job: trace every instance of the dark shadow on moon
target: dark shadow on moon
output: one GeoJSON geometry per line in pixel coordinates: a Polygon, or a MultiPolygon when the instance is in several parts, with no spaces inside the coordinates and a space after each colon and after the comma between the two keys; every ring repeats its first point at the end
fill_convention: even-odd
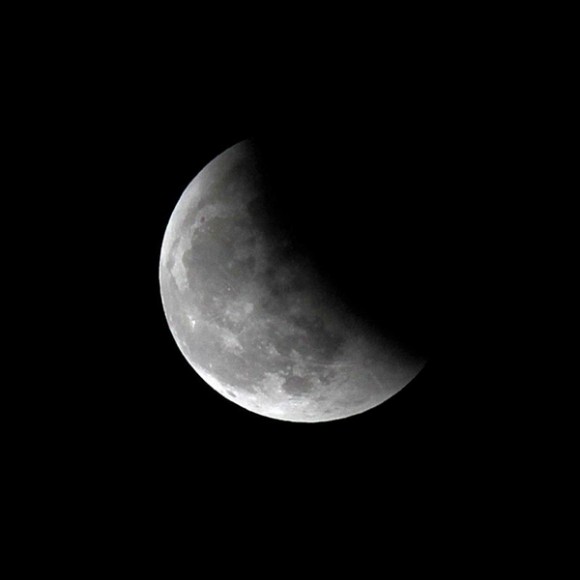
{"type": "MultiPolygon", "coordinates": [[[[272,231],[279,231],[291,241],[288,251],[307,256],[312,262],[328,292],[347,304],[348,309],[386,337],[397,342],[413,355],[429,356],[434,343],[438,301],[437,282],[444,269],[443,247],[437,221],[437,203],[428,177],[435,178],[426,158],[415,151],[397,151],[386,146],[382,150],[354,152],[352,147],[329,140],[310,144],[307,139],[286,140],[267,136],[252,140],[257,151],[264,188],[260,211],[267,215],[272,231]]],[[[274,292],[283,292],[284,288],[274,286],[274,292]]]]}

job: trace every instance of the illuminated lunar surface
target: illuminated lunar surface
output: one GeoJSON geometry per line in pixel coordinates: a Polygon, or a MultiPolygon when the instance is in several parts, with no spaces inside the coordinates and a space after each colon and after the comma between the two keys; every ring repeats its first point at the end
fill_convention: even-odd
{"type": "Polygon", "coordinates": [[[424,360],[407,354],[396,343],[379,334],[347,308],[338,295],[324,283],[308,256],[295,250],[292,240],[274,226],[263,201],[259,162],[250,142],[244,141],[227,150],[206,166],[185,190],[170,219],[163,242],[160,264],[160,282],[163,305],[170,329],[183,355],[204,381],[227,399],[254,413],[281,420],[299,422],[318,422],[335,420],[361,413],[382,403],[409,383],[425,364],[424,360]]]}

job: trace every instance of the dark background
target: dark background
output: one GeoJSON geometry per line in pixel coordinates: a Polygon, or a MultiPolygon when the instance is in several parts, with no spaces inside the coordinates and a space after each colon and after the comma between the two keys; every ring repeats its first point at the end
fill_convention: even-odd
{"type": "MultiPolygon", "coordinates": [[[[537,145],[533,92],[538,58],[524,59],[525,45],[492,57],[489,32],[468,51],[464,39],[418,43],[405,33],[397,40],[388,29],[369,34],[361,27],[355,43],[345,29],[335,28],[339,41],[296,52],[302,41],[293,31],[283,50],[270,51],[270,41],[257,42],[253,54],[236,50],[250,41],[244,29],[237,44],[220,33],[221,17],[212,21],[207,38],[198,38],[201,25],[185,18],[183,31],[141,25],[135,13],[125,22],[110,17],[92,36],[67,13],[62,18],[70,32],[63,36],[41,23],[50,39],[31,53],[26,35],[8,56],[21,81],[8,83],[18,104],[5,107],[6,118],[17,128],[8,148],[23,160],[7,201],[22,200],[24,208],[4,212],[5,223],[18,229],[6,251],[32,279],[7,268],[7,286],[16,288],[31,319],[17,340],[25,355],[5,392],[16,392],[22,404],[3,408],[15,424],[7,443],[17,457],[13,473],[24,499],[14,500],[21,528],[34,532],[52,555],[51,538],[68,559],[73,552],[91,567],[111,554],[142,565],[159,556],[165,575],[171,552],[191,554],[190,567],[207,547],[218,549],[211,563],[252,566],[270,556],[277,569],[298,566],[302,575],[310,557],[317,554],[323,565],[354,563],[357,577],[367,560],[382,574],[395,553],[409,554],[404,564],[466,561],[479,569],[505,552],[530,561],[528,543],[522,557],[513,549],[522,528],[535,519],[540,487],[554,473],[536,458],[553,454],[549,411],[530,413],[527,402],[550,399],[553,380],[541,381],[545,399],[534,395],[521,369],[536,373],[536,365],[520,341],[524,317],[539,351],[555,337],[537,331],[537,304],[526,305],[530,287],[539,287],[543,274],[534,267],[529,281],[514,285],[526,261],[552,256],[542,246],[530,247],[533,232],[545,232],[543,217],[532,217],[534,183],[542,165],[530,153],[537,145]],[[164,317],[158,283],[159,256],[165,227],[184,188],[207,163],[236,142],[255,136],[272,170],[273,211],[359,312],[430,358],[426,367],[411,383],[384,404],[359,416],[320,425],[286,423],[255,415],[225,400],[197,377],[177,348],[164,317]],[[534,82],[517,91],[525,61],[534,82]]],[[[536,542],[550,532],[529,526],[536,542]]],[[[543,185],[537,209],[554,188],[543,185]]],[[[22,317],[14,302],[6,301],[5,309],[22,317]]]]}
{"type": "Polygon", "coordinates": [[[484,247],[489,243],[488,219],[494,196],[487,188],[494,153],[486,149],[481,111],[443,101],[439,105],[403,95],[384,104],[382,99],[334,103],[325,96],[293,106],[291,99],[273,100],[265,110],[233,96],[211,102],[196,98],[194,84],[190,87],[168,86],[164,98],[148,98],[134,110],[138,90],[108,110],[96,132],[111,131],[94,165],[99,183],[99,232],[93,249],[100,262],[95,322],[99,343],[95,374],[78,421],[97,419],[90,440],[118,470],[151,478],[163,487],[202,486],[210,495],[233,499],[260,489],[268,496],[281,492],[293,499],[355,494],[394,493],[397,488],[433,489],[441,472],[466,478],[495,437],[488,418],[489,399],[501,397],[486,380],[494,352],[484,328],[492,281],[484,247]],[[277,167],[276,180],[283,194],[277,207],[290,225],[300,224],[301,241],[316,252],[331,279],[337,280],[352,302],[389,331],[389,322],[419,351],[431,353],[429,364],[413,382],[385,404],[362,415],[326,424],[305,425],[281,422],[254,415],[223,399],[198,378],[179,352],[164,319],[158,285],[158,261],[163,233],[172,211],[184,188],[209,161],[239,140],[256,135],[277,167]]]}
{"type": "MultiPolygon", "coordinates": [[[[17,394],[20,405],[3,407],[11,426],[6,442],[18,460],[6,470],[20,493],[7,497],[27,538],[34,533],[50,557],[93,567],[112,556],[145,566],[158,555],[165,573],[174,553],[185,553],[192,568],[207,545],[219,549],[211,564],[255,565],[269,556],[285,570],[295,564],[303,575],[309,556],[318,555],[324,565],[353,563],[357,576],[368,559],[381,574],[398,553],[408,554],[405,565],[495,565],[504,554],[535,565],[536,548],[556,526],[537,526],[538,501],[553,513],[551,498],[560,494],[540,488],[556,472],[536,457],[555,453],[546,436],[560,413],[528,412],[526,401],[553,401],[554,379],[542,380],[542,398],[533,393],[520,371],[536,372],[536,363],[520,342],[522,312],[538,352],[554,338],[535,327],[542,296],[528,306],[525,299],[547,278],[536,265],[537,256],[554,259],[542,242],[548,235],[543,211],[552,195],[554,171],[541,160],[554,141],[540,135],[538,112],[546,113],[546,126],[570,127],[558,114],[561,93],[555,80],[571,76],[555,66],[563,59],[547,49],[567,42],[548,38],[543,24],[525,22],[531,11],[508,18],[504,10],[473,14],[413,12],[408,19],[345,7],[315,15],[311,10],[246,13],[257,32],[220,4],[218,15],[174,14],[164,20],[157,6],[135,10],[87,8],[87,13],[48,6],[25,11],[20,27],[8,17],[4,68],[4,128],[9,134],[5,165],[18,175],[6,189],[4,223],[18,229],[5,248],[7,283],[26,303],[22,309],[6,299],[5,311],[16,313],[20,328],[13,341],[25,352],[4,391],[17,394]],[[258,134],[301,203],[288,208],[288,198],[279,200],[291,223],[301,220],[304,245],[314,245],[331,278],[340,281],[353,304],[431,355],[428,365],[415,380],[379,408],[342,421],[311,425],[285,423],[256,416],[226,401],[199,380],[177,349],[164,319],[157,281],[161,240],[172,210],[185,187],[209,161],[239,140],[258,134]],[[517,285],[527,259],[532,275],[517,285]],[[537,186],[543,168],[549,179],[537,186]],[[320,230],[334,234],[316,241],[320,230]],[[22,325],[22,310],[32,318],[22,325]]],[[[26,541],[24,562],[45,560],[26,541]]]]}
{"type": "Polygon", "coordinates": [[[126,510],[138,521],[149,517],[147,510],[192,510],[251,514],[259,509],[289,521],[310,515],[332,521],[348,512],[383,513],[396,509],[442,509],[476,493],[482,504],[512,455],[503,438],[507,378],[497,353],[503,330],[495,310],[505,279],[497,255],[511,183],[504,170],[513,160],[510,149],[513,128],[503,121],[513,105],[460,66],[449,72],[428,65],[428,54],[417,61],[422,66],[383,70],[370,61],[306,68],[290,75],[280,62],[258,69],[232,55],[227,67],[204,67],[204,58],[193,56],[188,60],[158,59],[154,50],[134,58],[128,48],[104,58],[100,50],[84,55],[82,62],[58,70],[50,68],[28,110],[40,119],[30,140],[40,152],[51,151],[47,171],[33,184],[62,219],[49,223],[50,237],[58,242],[45,279],[55,295],[54,354],[43,368],[55,385],[36,399],[51,436],[46,443],[53,473],[63,464],[74,475],[70,489],[87,490],[97,508],[126,510]],[[324,424],[294,424],[263,418],[226,401],[196,376],[177,348],[163,315],[158,282],[158,263],[163,235],[172,211],[185,187],[208,162],[238,141],[255,136],[275,170],[272,182],[281,186],[275,209],[355,306],[388,332],[392,331],[431,359],[416,379],[386,403],[359,416],[324,424]]]}

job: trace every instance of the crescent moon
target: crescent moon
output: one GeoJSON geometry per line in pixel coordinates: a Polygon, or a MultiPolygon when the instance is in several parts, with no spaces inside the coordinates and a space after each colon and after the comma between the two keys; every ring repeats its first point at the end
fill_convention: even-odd
{"type": "Polygon", "coordinates": [[[426,360],[405,351],[401,346],[381,335],[349,309],[336,293],[326,285],[309,258],[296,250],[290,237],[275,228],[264,203],[260,163],[252,142],[244,141],[225,151],[206,166],[185,189],[170,219],[163,240],[159,271],[162,302],[169,327],[182,354],[201,378],[223,397],[251,412],[279,420],[310,423],[337,420],[364,412],[384,402],[410,382],[422,370],[426,360]]]}

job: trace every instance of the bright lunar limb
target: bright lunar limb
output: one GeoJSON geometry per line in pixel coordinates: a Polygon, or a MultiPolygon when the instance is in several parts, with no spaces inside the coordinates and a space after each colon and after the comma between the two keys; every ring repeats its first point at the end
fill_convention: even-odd
{"type": "Polygon", "coordinates": [[[274,226],[263,201],[260,165],[251,141],[244,141],[228,149],[205,167],[185,190],[170,219],[163,241],[160,264],[160,282],[163,305],[170,329],[183,355],[206,383],[226,398],[252,412],[275,419],[298,422],[318,422],[335,420],[361,413],[378,405],[400,390],[420,372],[426,360],[408,353],[394,341],[390,341],[349,310],[337,295],[325,285],[309,257],[293,249],[293,241],[274,226]]]}

